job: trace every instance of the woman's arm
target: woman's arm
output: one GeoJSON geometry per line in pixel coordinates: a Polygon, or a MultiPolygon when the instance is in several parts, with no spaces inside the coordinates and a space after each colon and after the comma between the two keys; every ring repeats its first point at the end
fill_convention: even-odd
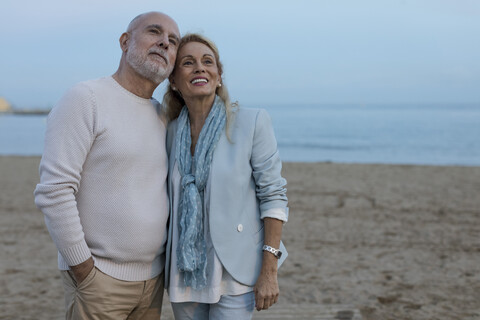
{"type": "MultiPolygon", "coordinates": [[[[264,251],[263,254],[262,266],[260,274],[254,288],[255,298],[255,304],[258,311],[267,309],[278,301],[279,291],[277,276],[277,271],[278,259],[271,252],[264,251]]],[[[283,225],[283,221],[273,218],[264,218],[264,230],[265,234],[264,239],[264,244],[279,249],[283,225]]]]}
{"type": "MultiPolygon", "coordinates": [[[[277,147],[277,143],[275,137],[273,127],[266,111],[261,110],[257,116],[252,152],[251,161],[256,187],[256,194],[260,202],[261,219],[263,219],[264,225],[264,244],[279,249],[283,224],[288,218],[288,213],[286,191],[286,181],[281,175],[281,168],[282,166],[277,147]]],[[[271,253],[264,250],[263,255],[261,271],[254,288],[256,308],[260,311],[268,308],[278,301],[279,289],[277,278],[278,258],[271,253]]]]}

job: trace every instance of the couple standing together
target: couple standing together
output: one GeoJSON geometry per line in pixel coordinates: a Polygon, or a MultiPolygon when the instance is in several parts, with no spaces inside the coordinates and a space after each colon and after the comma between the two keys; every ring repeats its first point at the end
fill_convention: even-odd
{"type": "Polygon", "coordinates": [[[35,190],[35,202],[44,214],[47,227],[58,250],[58,263],[64,287],[67,319],[160,319],[164,288],[167,289],[176,319],[251,319],[254,310],[269,309],[278,299],[277,269],[287,256],[281,241],[282,227],[288,216],[285,182],[281,175],[281,164],[271,123],[265,110],[241,108],[231,102],[222,78],[223,71],[216,46],[202,35],[188,34],[181,38],[177,24],[166,14],[150,12],[135,17],[120,38],[122,56],[118,70],[112,76],[80,83],[69,90],[51,111],[48,120],[44,151],[40,165],[40,181],[35,190]],[[153,90],[168,77],[170,82],[162,105],[152,98],[153,90]]]}

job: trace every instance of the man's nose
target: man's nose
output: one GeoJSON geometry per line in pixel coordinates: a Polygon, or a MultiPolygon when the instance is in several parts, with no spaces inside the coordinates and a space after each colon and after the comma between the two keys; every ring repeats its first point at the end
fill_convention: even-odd
{"type": "Polygon", "coordinates": [[[165,34],[161,36],[157,43],[157,45],[165,49],[168,49],[169,43],[168,35],[165,34]]]}

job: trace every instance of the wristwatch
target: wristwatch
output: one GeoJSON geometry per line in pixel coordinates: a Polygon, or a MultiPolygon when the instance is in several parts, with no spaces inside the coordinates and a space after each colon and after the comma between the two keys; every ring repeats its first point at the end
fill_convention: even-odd
{"type": "Polygon", "coordinates": [[[270,246],[266,245],[264,245],[263,248],[264,251],[267,251],[271,253],[278,259],[282,256],[282,252],[278,249],[276,249],[270,246]]]}

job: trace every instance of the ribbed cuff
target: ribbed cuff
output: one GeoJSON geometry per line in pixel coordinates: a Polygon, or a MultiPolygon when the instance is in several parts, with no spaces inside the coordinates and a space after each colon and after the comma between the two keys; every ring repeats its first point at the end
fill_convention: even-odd
{"type": "Polygon", "coordinates": [[[61,250],[59,250],[59,252],[68,266],[75,266],[80,264],[90,258],[92,254],[90,250],[85,241],[84,239],[83,241],[71,247],[61,250]]]}

